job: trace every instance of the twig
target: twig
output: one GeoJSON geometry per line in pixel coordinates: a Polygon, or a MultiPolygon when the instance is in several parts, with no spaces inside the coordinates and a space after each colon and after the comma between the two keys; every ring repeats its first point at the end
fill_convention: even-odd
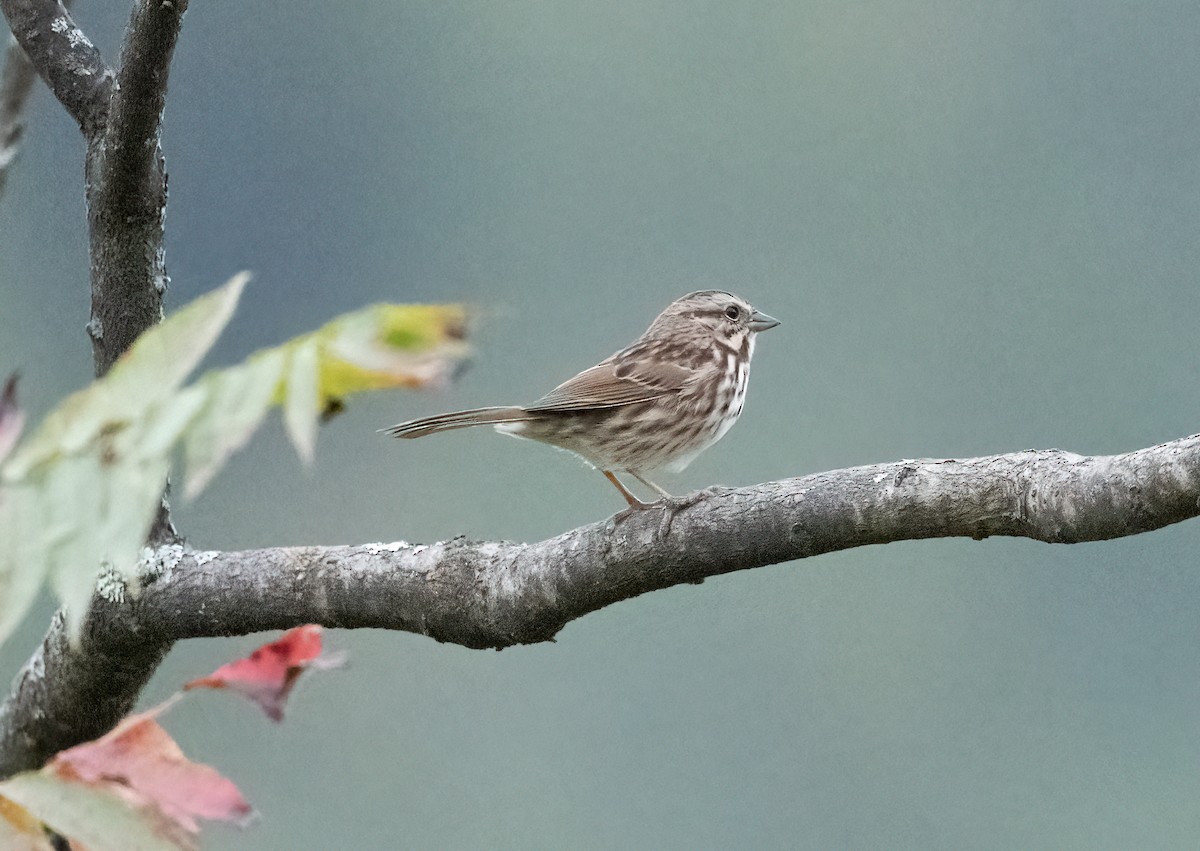
{"type": "Polygon", "coordinates": [[[16,157],[25,126],[23,111],[37,73],[14,38],[10,38],[5,55],[3,70],[0,74],[0,197],[3,193],[9,170],[16,157]]]}

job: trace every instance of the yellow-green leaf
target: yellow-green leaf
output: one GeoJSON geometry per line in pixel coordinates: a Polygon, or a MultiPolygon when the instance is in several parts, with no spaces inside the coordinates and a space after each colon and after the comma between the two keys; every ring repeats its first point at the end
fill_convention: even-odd
{"type": "Polygon", "coordinates": [[[0,796],[0,847],[8,851],[55,851],[50,838],[40,820],[36,818],[27,810],[15,802],[0,796]]]}
{"type": "Polygon", "coordinates": [[[49,567],[45,554],[44,539],[46,518],[41,514],[38,494],[32,487],[19,485],[0,488],[0,642],[12,631],[33,601],[44,580],[49,567]]]}
{"type": "Polygon", "coordinates": [[[82,842],[91,851],[178,851],[191,845],[182,837],[176,836],[174,841],[162,832],[162,826],[149,814],[135,809],[108,790],[68,782],[43,771],[18,774],[0,784],[0,794],[20,805],[60,834],[82,842]]]}
{"type": "Polygon", "coordinates": [[[449,378],[466,352],[464,342],[467,317],[463,307],[451,305],[376,305],[330,323],[314,335],[327,347],[329,353],[322,363],[321,388],[324,402],[365,390],[395,387],[419,387],[444,381],[449,378]]]}
{"type": "Polygon", "coordinates": [[[284,420],[287,432],[300,458],[306,465],[312,463],[315,452],[315,445],[319,414],[318,403],[320,397],[318,376],[319,362],[319,350],[315,340],[307,339],[302,344],[291,349],[287,369],[284,408],[284,420]]]}
{"type": "Polygon", "coordinates": [[[207,352],[231,316],[249,276],[243,272],[218,289],[197,299],[140,337],[112,368],[107,376],[65,399],[5,464],[3,480],[14,481],[23,478],[36,466],[50,461],[62,454],[82,451],[101,435],[118,431],[142,416],[147,409],[172,395],[207,352]]]}
{"type": "Polygon", "coordinates": [[[185,471],[185,497],[194,497],[204,488],[229,456],[246,444],[265,416],[276,393],[285,364],[285,350],[273,349],[259,353],[240,366],[208,373],[193,388],[203,392],[205,403],[185,435],[184,455],[185,471]]]}
{"type": "MultiPolygon", "coordinates": [[[[288,434],[305,464],[313,460],[318,422],[353,393],[392,387],[418,387],[447,380],[465,354],[465,311],[458,306],[376,305],[336,319],[315,332],[258,353],[241,365],[209,372],[188,387],[181,386],[230,318],[248,276],[242,275],[200,298],[143,335],[104,378],[67,398],[0,466],[0,642],[9,634],[47,578],[65,606],[71,636],[76,637],[96,588],[101,564],[111,571],[99,592],[116,596],[137,591],[136,563],[156,513],[174,453],[182,446],[187,470],[186,495],[197,494],[233,452],[246,443],[273,403],[282,406],[288,434]]],[[[7,410],[9,434],[15,402],[5,395],[0,414],[7,410]]]]}

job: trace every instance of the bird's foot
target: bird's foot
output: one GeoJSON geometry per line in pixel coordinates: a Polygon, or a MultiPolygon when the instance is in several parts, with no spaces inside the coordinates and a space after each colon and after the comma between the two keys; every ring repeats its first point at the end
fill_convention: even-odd
{"type": "Polygon", "coordinates": [[[622,523],[651,509],[660,510],[658,537],[665,537],[670,534],[673,521],[679,512],[702,502],[709,497],[719,493],[724,489],[717,487],[710,487],[678,497],[665,497],[649,504],[635,498],[627,500],[630,507],[612,516],[609,528],[614,529],[622,523]]]}
{"type": "Polygon", "coordinates": [[[716,496],[727,489],[719,486],[712,486],[678,497],[661,500],[655,504],[668,508],[674,513],[696,505],[711,497],[716,496]]]}
{"type": "Polygon", "coordinates": [[[660,500],[653,503],[644,502],[635,498],[627,498],[629,507],[612,516],[612,522],[614,526],[619,524],[647,510],[662,506],[666,500],[660,500]]]}

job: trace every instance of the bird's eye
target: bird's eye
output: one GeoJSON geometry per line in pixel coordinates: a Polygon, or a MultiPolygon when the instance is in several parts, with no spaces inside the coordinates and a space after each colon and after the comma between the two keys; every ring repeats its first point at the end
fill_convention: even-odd
{"type": "Polygon", "coordinates": [[[740,308],[736,305],[731,305],[725,309],[725,315],[731,320],[737,321],[741,314],[740,308]]]}

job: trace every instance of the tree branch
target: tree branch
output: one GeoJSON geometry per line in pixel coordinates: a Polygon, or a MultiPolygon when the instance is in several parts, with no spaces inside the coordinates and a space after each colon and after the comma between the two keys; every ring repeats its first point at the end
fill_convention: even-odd
{"type": "Polygon", "coordinates": [[[169,67],[188,0],[137,0],[127,32],[108,119],[102,133],[89,141],[86,170],[91,262],[92,312],[88,330],[92,338],[96,374],[102,376],[143,331],[162,320],[162,299],[167,286],[163,241],[167,191],[167,181],[160,137],[169,67]]]}
{"type": "Polygon", "coordinates": [[[9,168],[15,160],[24,130],[23,110],[36,75],[35,70],[14,38],[11,38],[6,51],[3,70],[0,74],[0,196],[3,195],[9,168]]]}
{"type": "Polygon", "coordinates": [[[0,9],[7,19],[16,40],[37,72],[46,82],[55,96],[80,126],[89,139],[105,124],[113,82],[113,75],[92,43],[76,25],[64,5],[52,0],[0,0],[0,9]]]}
{"type": "Polygon", "coordinates": [[[146,680],[130,673],[139,663],[151,670],[172,640],[235,635],[312,623],[345,628],[373,627],[408,631],[472,648],[496,648],[550,640],[569,622],[608,605],[648,592],[731,572],[872,544],[940,537],[1016,536],[1054,543],[1097,541],[1141,533],[1200,515],[1200,435],[1122,455],[1089,458],[1057,450],[1023,452],[972,459],[903,461],[829,472],[737,489],[712,489],[640,512],[627,512],[538,543],[451,541],[422,546],[405,543],[268,549],[240,552],[194,552],[176,545],[157,548],[143,566],[144,588],[136,599],[118,592],[97,597],[87,626],[84,651],[93,661],[81,672],[73,669],[58,625],[20,677],[0,714],[0,776],[39,765],[54,752],[112,727],[146,680]],[[105,679],[115,656],[120,677],[105,679]],[[108,699],[92,703],[97,690],[108,699]]]}
{"type": "Polygon", "coordinates": [[[136,0],[122,50],[120,70],[114,75],[63,6],[52,0],[0,0],[0,5],[22,50],[67,110],[78,120],[87,140],[86,187],[90,238],[92,309],[88,329],[92,338],[96,375],[103,375],[142,332],[162,319],[162,298],[167,285],[163,242],[167,185],[160,135],[170,63],[188,0],[136,0]]]}
{"type": "MultiPolygon", "coordinates": [[[[5,188],[8,172],[18,153],[25,126],[23,114],[37,72],[14,35],[10,36],[5,55],[3,69],[0,73],[0,198],[5,188]]],[[[71,7],[71,0],[61,0],[64,9],[71,7]]]]}
{"type": "MultiPolygon", "coordinates": [[[[143,331],[160,321],[167,280],[163,242],[167,184],[160,137],[169,66],[188,0],[136,0],[116,78],[61,5],[51,0],[0,0],[0,5],[26,55],[82,129],[88,142],[85,169],[91,257],[92,312],[88,327],[92,340],[96,375],[103,375],[143,331]]],[[[8,773],[43,762],[51,753],[104,732],[129,710],[170,645],[170,639],[148,640],[134,628],[124,632],[109,630],[87,636],[78,648],[68,645],[61,618],[55,618],[43,643],[16,678],[12,696],[0,709],[0,763],[8,773]]],[[[175,540],[165,499],[150,538],[155,543],[175,540]]]]}
{"type": "Polygon", "coordinates": [[[0,776],[38,767],[59,750],[101,736],[132,710],[138,696],[169,649],[169,643],[138,641],[136,635],[127,635],[123,641],[108,643],[88,639],[80,649],[70,647],[61,611],[53,619],[45,639],[14,679],[11,694],[0,710],[0,776]]]}

